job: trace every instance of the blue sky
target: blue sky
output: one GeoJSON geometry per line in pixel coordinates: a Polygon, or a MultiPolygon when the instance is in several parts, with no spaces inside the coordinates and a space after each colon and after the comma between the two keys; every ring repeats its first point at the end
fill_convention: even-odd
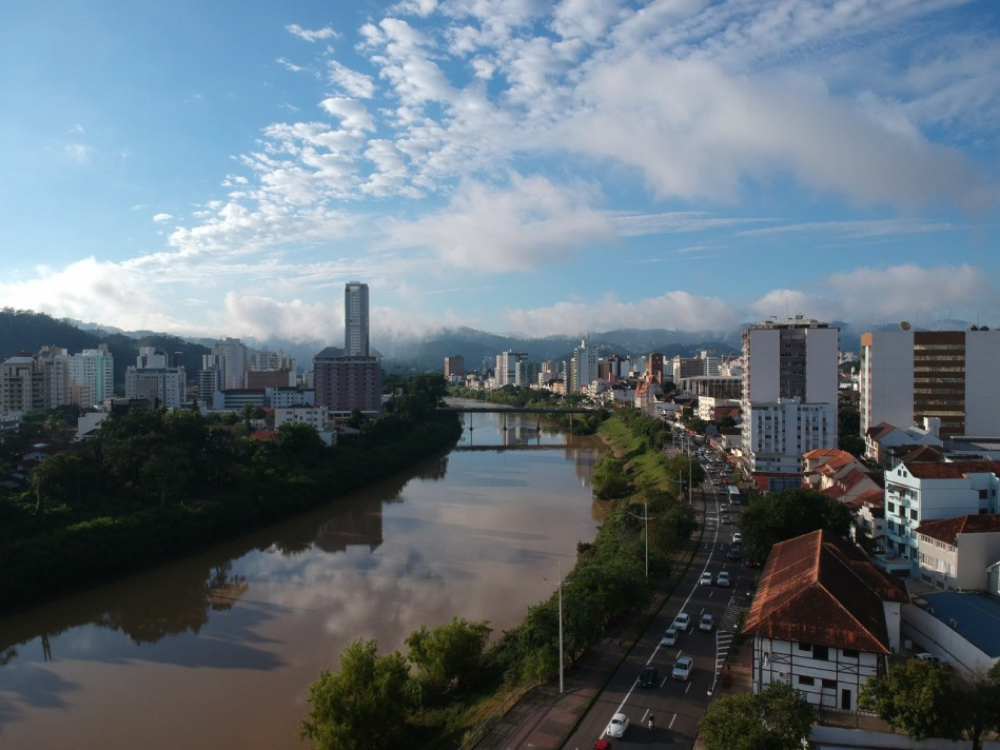
{"type": "Polygon", "coordinates": [[[928,328],[949,317],[1000,326],[1000,4],[989,0],[669,0],[405,0],[399,3],[229,0],[159,4],[104,0],[6,0],[0,7],[0,251],[0,304],[132,329],[336,344],[342,337],[344,283],[358,279],[370,284],[374,342],[464,325],[500,333],[577,335],[625,327],[720,331],[774,315],[796,314],[866,326],[903,320],[928,328]]]}

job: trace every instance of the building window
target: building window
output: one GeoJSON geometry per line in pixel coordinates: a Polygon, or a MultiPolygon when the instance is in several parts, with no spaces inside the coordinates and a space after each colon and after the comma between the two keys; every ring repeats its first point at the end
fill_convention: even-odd
{"type": "Polygon", "coordinates": [[[798,684],[805,686],[812,686],[815,684],[815,680],[813,677],[803,676],[798,676],[798,684]]]}
{"type": "Polygon", "coordinates": [[[828,646],[817,645],[813,647],[812,652],[813,659],[824,661],[828,660],[828,646]]]}
{"type": "Polygon", "coordinates": [[[800,642],[797,647],[799,651],[807,652],[811,652],[812,648],[811,644],[805,643],[800,642]]]}
{"type": "Polygon", "coordinates": [[[842,652],[844,657],[852,659],[858,659],[860,654],[858,650],[848,649],[844,649],[842,652]]]}
{"type": "Polygon", "coordinates": [[[825,689],[836,689],[838,683],[834,680],[826,679],[822,679],[822,687],[825,689]]]}

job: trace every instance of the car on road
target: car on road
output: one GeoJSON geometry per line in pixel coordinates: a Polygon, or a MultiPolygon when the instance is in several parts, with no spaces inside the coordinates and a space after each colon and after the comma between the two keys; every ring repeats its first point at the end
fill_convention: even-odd
{"type": "Polygon", "coordinates": [[[708,571],[704,571],[700,576],[699,585],[711,585],[713,580],[712,574],[708,571]]]}
{"type": "Polygon", "coordinates": [[[947,660],[942,657],[936,655],[928,652],[923,652],[915,654],[915,658],[927,663],[934,665],[948,666],[947,660]]]}
{"type": "Polygon", "coordinates": [[[731,560],[737,560],[741,558],[741,551],[738,547],[734,547],[729,550],[727,554],[727,558],[731,560]]]}
{"type": "Polygon", "coordinates": [[[716,578],[716,585],[723,587],[730,587],[731,583],[730,576],[728,571],[720,571],[716,578]]]}
{"type": "Polygon", "coordinates": [[[619,738],[623,737],[629,725],[629,720],[626,714],[620,712],[615,713],[607,727],[605,733],[609,736],[615,738],[619,738]]]}
{"type": "Polygon", "coordinates": [[[701,616],[698,627],[701,632],[710,632],[713,630],[715,623],[713,615],[707,612],[701,616]]]}
{"type": "Polygon", "coordinates": [[[672,627],[667,629],[666,629],[661,639],[660,646],[672,646],[676,644],[678,637],[678,631],[672,627]]]}
{"type": "Polygon", "coordinates": [[[740,532],[735,532],[732,536],[732,544],[740,544],[742,541],[742,536],[740,532]]]}
{"type": "Polygon", "coordinates": [[[645,666],[640,674],[639,681],[640,687],[648,688],[654,686],[658,680],[658,671],[657,667],[650,665],[645,666]]]}
{"type": "Polygon", "coordinates": [[[671,627],[678,632],[687,632],[691,623],[690,615],[684,612],[680,612],[674,619],[671,627]]]}
{"type": "Polygon", "coordinates": [[[672,670],[671,675],[673,679],[685,681],[689,679],[693,668],[693,660],[689,657],[685,656],[678,659],[675,663],[672,670]]]}
{"type": "Polygon", "coordinates": [[[612,750],[612,746],[610,741],[606,739],[603,738],[596,740],[593,746],[593,750],[612,750]]]}
{"type": "Polygon", "coordinates": [[[731,517],[728,515],[722,515],[721,519],[722,523],[727,525],[731,523],[731,517]]]}

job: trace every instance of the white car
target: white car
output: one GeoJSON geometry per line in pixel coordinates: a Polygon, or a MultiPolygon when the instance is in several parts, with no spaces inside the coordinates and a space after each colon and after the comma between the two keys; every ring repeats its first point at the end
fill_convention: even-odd
{"type": "Polygon", "coordinates": [[[687,632],[691,623],[691,619],[689,614],[681,612],[674,618],[671,628],[679,632],[687,632]]]}
{"type": "Polygon", "coordinates": [[[935,665],[947,666],[948,664],[947,660],[934,654],[928,652],[916,653],[915,658],[930,664],[935,665]]]}
{"type": "Polygon", "coordinates": [[[714,616],[706,611],[701,618],[698,627],[701,632],[711,632],[714,627],[714,616]]]}
{"type": "Polygon", "coordinates": [[[716,578],[716,585],[723,587],[731,587],[731,582],[730,577],[728,571],[720,571],[716,578]]]}
{"type": "Polygon", "coordinates": [[[704,571],[701,575],[699,585],[711,585],[713,581],[712,574],[708,571],[704,571]]]}
{"type": "Polygon", "coordinates": [[[689,657],[684,656],[680,658],[676,661],[671,673],[672,679],[685,681],[689,679],[693,668],[693,660],[689,657]]]}
{"type": "Polygon", "coordinates": [[[673,628],[667,628],[665,631],[661,639],[660,646],[672,646],[676,644],[679,635],[677,630],[673,628]]]}
{"type": "Polygon", "coordinates": [[[629,725],[629,718],[623,713],[619,712],[614,714],[606,729],[606,734],[611,737],[616,738],[621,738],[625,733],[629,725]]]}
{"type": "Polygon", "coordinates": [[[735,532],[732,536],[732,544],[740,544],[742,541],[742,536],[740,532],[735,532]]]}

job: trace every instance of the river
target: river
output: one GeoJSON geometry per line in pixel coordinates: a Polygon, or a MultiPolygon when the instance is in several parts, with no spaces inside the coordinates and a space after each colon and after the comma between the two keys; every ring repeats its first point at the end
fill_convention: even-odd
{"type": "Polygon", "coordinates": [[[305,515],[156,568],[0,619],[0,746],[6,750],[45,748],[143,749],[305,748],[298,738],[299,721],[308,713],[308,687],[324,666],[336,670],[339,652],[356,637],[377,638],[381,652],[405,651],[405,637],[423,624],[433,627],[455,616],[491,622],[495,634],[520,622],[528,606],[550,596],[558,562],[564,571],[573,564],[577,541],[591,541],[602,510],[591,500],[590,478],[599,445],[540,429],[532,416],[466,415],[463,437],[452,453],[305,515]],[[527,445],[525,450],[486,450],[485,445],[527,445]]]}

